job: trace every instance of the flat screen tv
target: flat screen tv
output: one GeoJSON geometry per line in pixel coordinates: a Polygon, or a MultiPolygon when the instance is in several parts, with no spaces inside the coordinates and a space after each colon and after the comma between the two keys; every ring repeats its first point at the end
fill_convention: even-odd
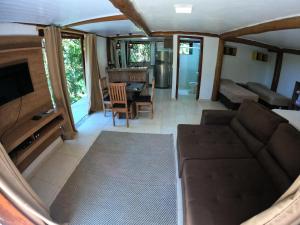
{"type": "Polygon", "coordinates": [[[0,66],[0,106],[5,104],[13,100],[21,97],[29,93],[34,91],[33,85],[32,83],[28,65],[28,63],[23,61],[24,62],[21,62],[4,66],[0,66]]]}

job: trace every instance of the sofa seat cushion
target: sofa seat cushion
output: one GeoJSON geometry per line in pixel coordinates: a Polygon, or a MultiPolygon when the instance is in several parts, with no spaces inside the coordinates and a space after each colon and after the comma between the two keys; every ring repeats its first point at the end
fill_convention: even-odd
{"type": "Polygon", "coordinates": [[[229,126],[217,125],[178,125],[177,143],[177,147],[179,160],[179,175],[181,175],[182,167],[185,160],[192,159],[207,159],[230,158],[251,158],[252,154],[247,150],[245,146],[242,142],[232,130],[229,126]]]}
{"type": "Polygon", "coordinates": [[[186,225],[237,225],[269,207],[273,204],[280,195],[274,190],[272,181],[271,181],[255,159],[223,159],[221,160],[189,160],[185,162],[183,172],[183,181],[185,216],[186,225]]]}

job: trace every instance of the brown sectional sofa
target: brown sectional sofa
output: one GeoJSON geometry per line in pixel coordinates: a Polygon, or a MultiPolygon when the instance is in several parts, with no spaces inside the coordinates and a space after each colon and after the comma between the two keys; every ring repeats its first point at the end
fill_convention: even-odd
{"type": "Polygon", "coordinates": [[[211,110],[203,111],[201,125],[178,125],[178,135],[177,142],[179,175],[182,179],[185,225],[232,225],[239,224],[272,205],[291,184],[300,173],[300,132],[290,125],[288,121],[258,104],[250,101],[245,101],[241,106],[238,112],[211,110]]]}

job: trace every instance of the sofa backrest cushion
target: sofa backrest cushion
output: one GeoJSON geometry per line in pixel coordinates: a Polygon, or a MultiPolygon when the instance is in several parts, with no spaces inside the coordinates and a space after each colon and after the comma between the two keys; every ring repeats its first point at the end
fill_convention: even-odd
{"type": "Polygon", "coordinates": [[[273,182],[275,187],[280,194],[284,193],[290,185],[291,185],[292,181],[288,175],[281,167],[278,163],[273,157],[267,150],[268,149],[264,148],[262,150],[257,153],[256,157],[258,161],[264,169],[269,175],[273,182]]]}
{"type": "Polygon", "coordinates": [[[232,129],[243,142],[246,146],[249,151],[255,156],[259,150],[261,150],[264,146],[264,144],[248,131],[237,119],[238,118],[234,118],[233,120],[232,118],[230,125],[232,129]]]}
{"type": "Polygon", "coordinates": [[[288,122],[287,120],[281,117],[270,110],[255,102],[246,100],[241,105],[239,109],[236,117],[241,124],[251,133],[258,139],[265,144],[269,141],[270,137],[277,128],[279,124],[284,122],[288,122]]]}
{"type": "Polygon", "coordinates": [[[280,124],[278,128],[273,135],[267,147],[267,149],[274,158],[283,169],[289,176],[293,180],[299,176],[300,172],[300,132],[290,124],[280,124]]]}

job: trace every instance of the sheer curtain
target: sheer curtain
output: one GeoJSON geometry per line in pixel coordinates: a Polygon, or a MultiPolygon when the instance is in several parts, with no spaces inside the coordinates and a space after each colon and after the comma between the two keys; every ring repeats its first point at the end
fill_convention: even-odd
{"type": "Polygon", "coordinates": [[[60,107],[64,108],[65,114],[65,123],[63,127],[63,139],[72,139],[76,136],[76,131],[73,117],[71,109],[71,105],[67,88],[67,82],[65,74],[64,62],[63,58],[61,33],[60,28],[52,26],[44,28],[45,40],[46,54],[47,56],[49,72],[55,100],[57,107],[60,107]]]}
{"type": "Polygon", "coordinates": [[[89,114],[95,112],[103,110],[102,97],[101,93],[100,80],[100,72],[98,63],[97,52],[97,40],[96,35],[92,34],[86,34],[85,37],[84,41],[85,45],[85,62],[86,78],[86,82],[90,108],[89,109],[89,114]]]}
{"type": "Polygon", "coordinates": [[[2,144],[0,142],[0,189],[3,194],[20,210],[29,218],[36,224],[41,225],[47,224],[50,225],[58,225],[54,222],[50,218],[48,209],[41,200],[35,193],[11,160],[2,144]]]}

